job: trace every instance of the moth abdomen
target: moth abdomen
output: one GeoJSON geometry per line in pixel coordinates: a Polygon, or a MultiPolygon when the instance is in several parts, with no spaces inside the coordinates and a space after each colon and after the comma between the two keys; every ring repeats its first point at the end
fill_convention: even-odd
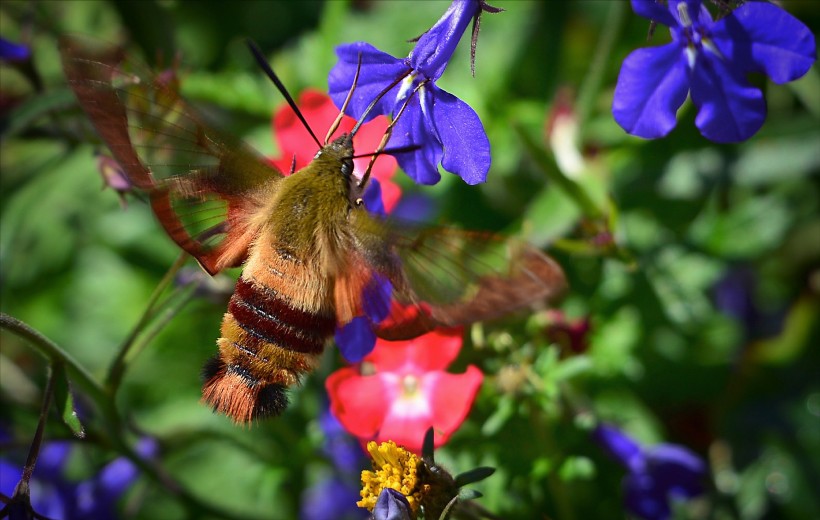
{"type": "Polygon", "coordinates": [[[259,339],[293,351],[307,353],[321,353],[326,339],[333,333],[335,326],[335,317],[328,313],[319,313],[298,309],[279,292],[274,289],[240,278],[237,282],[234,294],[230,300],[228,310],[246,332],[259,339]]]}
{"type": "Polygon", "coordinates": [[[280,415],[287,407],[289,401],[286,392],[286,387],[280,384],[266,384],[253,376],[249,370],[237,364],[227,364],[218,356],[214,356],[206,364],[203,370],[203,378],[205,382],[203,389],[203,399],[211,405],[214,410],[226,414],[237,422],[245,423],[257,419],[280,415]]]}
{"type": "Polygon", "coordinates": [[[313,370],[328,338],[332,335],[335,327],[335,315],[329,310],[321,309],[314,312],[296,306],[285,287],[272,287],[261,284],[246,271],[239,279],[223,320],[221,337],[218,342],[220,353],[217,361],[209,362],[204,371],[203,399],[218,412],[226,414],[236,422],[245,423],[254,419],[282,413],[288,402],[285,390],[299,382],[300,376],[313,370]]]}

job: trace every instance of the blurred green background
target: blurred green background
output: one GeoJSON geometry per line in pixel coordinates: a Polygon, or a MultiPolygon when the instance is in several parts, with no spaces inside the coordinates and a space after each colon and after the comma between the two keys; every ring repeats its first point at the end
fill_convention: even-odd
{"type": "MultiPolygon", "coordinates": [[[[436,187],[417,187],[397,173],[405,194],[422,193],[435,200],[436,218],[462,227],[517,233],[550,250],[566,269],[572,289],[561,307],[566,320],[589,319],[589,331],[575,349],[555,335],[555,316],[540,312],[470,329],[455,372],[474,362],[487,374],[472,414],[436,457],[456,473],[484,464],[499,470],[479,486],[482,505],[503,518],[623,518],[619,483],[624,471],[588,439],[592,416],[618,424],[645,443],[676,442],[694,450],[712,465],[711,490],[679,516],[684,518],[820,518],[816,487],[820,479],[820,366],[818,314],[820,299],[820,79],[816,65],[804,79],[781,87],[753,78],[766,91],[769,113],[764,129],[746,143],[717,146],[698,135],[688,102],[672,135],[650,142],[627,136],[613,121],[609,109],[621,60],[633,49],[646,45],[647,22],[616,1],[537,2],[496,0],[505,13],[483,16],[474,79],[470,76],[468,39],[463,40],[439,85],[468,102],[483,119],[493,149],[493,166],[486,184],[472,188],[446,172],[436,187]],[[585,165],[574,179],[590,202],[586,207],[560,184],[561,175],[544,135],[559,93],[573,101],[585,165]],[[544,153],[526,147],[526,136],[544,153]]],[[[337,44],[365,40],[398,57],[409,53],[411,39],[430,27],[450,3],[433,1],[227,2],[175,1],[4,1],[0,6],[0,36],[31,45],[39,89],[18,69],[4,63],[0,80],[1,139],[0,170],[0,309],[42,331],[100,380],[178,253],[143,203],[131,197],[125,211],[113,190],[102,190],[94,152],[102,149],[64,82],[56,46],[57,35],[70,31],[122,43],[149,62],[182,56],[182,90],[193,102],[215,108],[219,124],[249,141],[266,155],[276,154],[270,115],[283,101],[246,52],[245,37],[255,39],[294,96],[309,86],[324,90],[337,44]]],[[[325,404],[324,377],[343,363],[335,348],[327,349],[321,368],[292,393],[293,405],[283,417],[243,430],[199,404],[201,364],[212,355],[226,301],[194,296],[129,363],[116,403],[135,439],[141,432],[160,439],[162,466],[196,498],[184,502],[151,478],[142,478],[121,506],[127,518],[206,518],[195,502],[214,503],[237,518],[297,518],[302,492],[331,473],[317,420],[325,404]]],[[[0,355],[0,425],[13,436],[2,455],[23,454],[34,431],[47,369],[44,360],[22,340],[3,331],[0,355]]],[[[118,454],[95,409],[80,391],[77,397],[88,433],[71,474],[80,480],[118,454]]],[[[820,18],[816,1],[782,2],[817,34],[820,18]]],[[[72,437],[55,413],[45,432],[49,439],[72,437]]],[[[668,42],[668,30],[659,26],[650,45],[668,42]]]]}

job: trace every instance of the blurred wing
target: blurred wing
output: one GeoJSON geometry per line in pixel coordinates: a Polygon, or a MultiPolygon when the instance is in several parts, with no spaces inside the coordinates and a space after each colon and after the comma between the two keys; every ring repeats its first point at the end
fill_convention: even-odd
{"type": "Polygon", "coordinates": [[[441,326],[447,327],[494,319],[513,311],[541,301],[552,301],[558,298],[566,288],[565,276],[560,266],[550,257],[531,245],[489,233],[467,232],[449,228],[423,227],[381,221],[365,215],[356,223],[361,232],[361,255],[374,271],[389,279],[392,284],[392,304],[390,314],[376,329],[377,336],[390,340],[409,339],[441,326]]]}
{"type": "Polygon", "coordinates": [[[74,38],[63,38],[60,47],[64,70],[79,103],[133,185],[149,194],[152,208],[167,232],[178,245],[197,259],[210,274],[242,262],[253,234],[249,218],[261,207],[263,195],[271,189],[282,174],[246,145],[209,127],[179,96],[177,74],[173,68],[154,74],[134,61],[127,60],[122,49],[102,46],[74,38]]]}

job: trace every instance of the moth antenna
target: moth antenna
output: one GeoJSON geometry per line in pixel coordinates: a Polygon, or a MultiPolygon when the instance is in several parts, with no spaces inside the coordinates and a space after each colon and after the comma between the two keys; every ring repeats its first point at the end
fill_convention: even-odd
{"type": "Polygon", "coordinates": [[[370,112],[382,98],[385,95],[394,87],[411,73],[412,69],[409,68],[401,74],[390,84],[381,91],[371,102],[367,107],[349,134],[352,138],[357,132],[370,112]]]}
{"type": "Polygon", "coordinates": [[[259,48],[251,39],[247,39],[246,43],[258,64],[275,85],[310,135],[320,148],[323,146],[312,130],[295,102],[284,85],[272,69],[259,48]]]}
{"type": "Polygon", "coordinates": [[[357,86],[361,65],[361,61],[362,57],[360,52],[358,55],[357,67],[352,84],[350,88],[343,104],[337,117],[331,125],[325,138],[325,143],[329,142],[330,139],[333,134],[338,128],[344,116],[349,103],[357,86]]]}
{"type": "Polygon", "coordinates": [[[386,148],[379,152],[371,152],[360,154],[354,155],[350,158],[354,159],[368,157],[375,155],[388,154],[397,154],[410,152],[415,151],[421,148],[421,145],[406,145],[400,147],[390,148],[386,148]]]}
{"type": "MultiPolygon", "coordinates": [[[[395,116],[388,126],[378,146],[372,155],[365,172],[358,184],[359,188],[365,186],[368,180],[377,157],[385,152],[386,145],[392,133],[394,126],[402,115],[411,100],[416,94],[421,87],[425,84],[427,80],[422,82],[408,95],[399,111],[395,116]]],[[[371,103],[372,107],[375,103],[371,103]]],[[[357,122],[357,127],[360,125],[357,122]]]]}

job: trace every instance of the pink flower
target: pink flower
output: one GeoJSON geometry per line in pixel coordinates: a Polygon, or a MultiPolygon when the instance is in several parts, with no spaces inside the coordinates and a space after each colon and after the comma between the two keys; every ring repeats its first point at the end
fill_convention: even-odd
{"type": "Polygon", "coordinates": [[[481,371],[471,364],[463,374],[452,374],[444,371],[456,358],[463,342],[461,328],[438,330],[408,341],[389,342],[379,339],[374,350],[359,365],[343,368],[330,375],[326,382],[331,410],[348,432],[365,442],[371,440],[382,442],[390,440],[416,453],[420,453],[426,429],[433,427],[435,431],[435,447],[443,445],[466,418],[483,378],[481,371]]]}
{"type": "MultiPolygon", "coordinates": [[[[318,148],[308,132],[290,108],[286,104],[275,111],[272,121],[274,136],[281,156],[270,161],[286,175],[290,174],[295,157],[295,171],[307,166],[316,154],[318,148]]],[[[324,134],[336,118],[339,112],[328,95],[317,90],[307,89],[299,97],[298,104],[307,122],[320,139],[324,138],[324,134]]],[[[397,168],[396,160],[392,156],[385,154],[376,159],[371,175],[379,181],[385,209],[389,213],[400,198],[400,188],[391,180],[397,168]]],[[[361,126],[354,139],[354,149],[357,155],[375,151],[379,144],[389,123],[387,117],[380,116],[361,126]]],[[[366,169],[371,157],[354,158],[354,174],[361,178],[366,169]]],[[[355,120],[346,115],[331,139],[351,130],[355,124],[355,120]]]]}

